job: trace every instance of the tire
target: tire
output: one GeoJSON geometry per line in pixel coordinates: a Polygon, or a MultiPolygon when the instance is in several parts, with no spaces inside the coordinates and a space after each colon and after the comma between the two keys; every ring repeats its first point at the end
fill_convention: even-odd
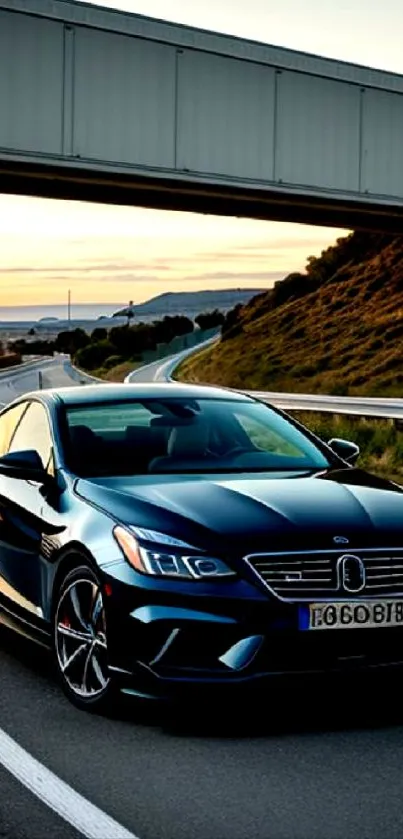
{"type": "Polygon", "coordinates": [[[103,713],[111,709],[118,695],[116,684],[108,669],[108,645],[104,601],[99,579],[94,571],[78,556],[79,565],[67,573],[55,595],[53,613],[53,644],[54,660],[58,679],[65,694],[74,705],[82,710],[103,713]]]}

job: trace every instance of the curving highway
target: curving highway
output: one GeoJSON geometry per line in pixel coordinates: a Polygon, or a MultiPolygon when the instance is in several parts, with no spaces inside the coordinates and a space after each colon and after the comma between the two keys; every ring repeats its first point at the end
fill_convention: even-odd
{"type": "Polygon", "coordinates": [[[69,386],[80,380],[80,375],[84,378],[85,374],[79,374],[72,366],[68,356],[60,355],[53,357],[46,357],[27,362],[18,366],[0,371],[0,403],[7,404],[21,394],[38,389],[69,386]]]}
{"type": "Polygon", "coordinates": [[[205,341],[166,358],[162,360],[159,360],[143,366],[133,371],[126,377],[125,382],[128,383],[158,381],[169,381],[175,370],[184,359],[215,343],[220,335],[216,334],[205,341]]]}
{"type": "MultiPolygon", "coordinates": [[[[286,410],[316,411],[359,416],[385,418],[403,420],[403,399],[372,397],[347,397],[312,394],[273,392],[244,391],[286,410]]],[[[96,383],[100,380],[73,367],[68,356],[61,355],[51,358],[40,359],[0,372],[0,404],[6,404],[19,395],[38,388],[65,387],[76,383],[85,384],[96,383]]],[[[196,346],[169,357],[138,368],[126,377],[127,382],[169,381],[180,361],[217,340],[216,336],[196,346]]]]}
{"type": "MultiPolygon", "coordinates": [[[[287,410],[312,411],[378,418],[387,418],[403,421],[403,399],[395,398],[367,397],[353,397],[312,394],[277,392],[244,391],[266,402],[287,410]]],[[[134,371],[126,377],[125,382],[169,381],[182,360],[190,355],[215,342],[219,338],[215,336],[202,344],[170,357],[162,362],[158,361],[140,368],[134,371]]]]}

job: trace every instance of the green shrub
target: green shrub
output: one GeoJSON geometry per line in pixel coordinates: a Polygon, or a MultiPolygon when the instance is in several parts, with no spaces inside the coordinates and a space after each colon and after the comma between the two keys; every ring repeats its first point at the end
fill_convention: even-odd
{"type": "Polygon", "coordinates": [[[11,352],[7,354],[0,355],[0,367],[1,369],[16,365],[21,363],[22,359],[20,354],[16,352],[11,352]]]}
{"type": "Polygon", "coordinates": [[[105,363],[106,359],[115,353],[115,346],[108,340],[103,340],[95,343],[91,343],[79,350],[74,357],[74,362],[77,366],[87,370],[94,370],[100,367],[105,363]]]}
{"type": "Polygon", "coordinates": [[[124,362],[125,360],[122,356],[116,355],[112,355],[108,357],[107,357],[103,364],[103,368],[107,371],[116,366],[124,362]]]}

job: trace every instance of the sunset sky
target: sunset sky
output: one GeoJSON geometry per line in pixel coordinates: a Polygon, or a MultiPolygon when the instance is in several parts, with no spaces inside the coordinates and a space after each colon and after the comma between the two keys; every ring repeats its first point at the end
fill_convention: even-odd
{"type": "MultiPolygon", "coordinates": [[[[195,290],[201,288],[266,287],[289,272],[303,268],[308,254],[317,253],[344,231],[330,229],[229,218],[220,218],[129,208],[52,201],[0,195],[0,306],[65,302],[67,289],[71,287],[73,302],[139,302],[163,291],[195,290]]],[[[101,5],[170,20],[403,73],[401,34],[403,30],[403,0],[365,0],[365,14],[362,0],[269,0],[199,0],[193,3],[183,0],[103,0],[101,5]]]]}

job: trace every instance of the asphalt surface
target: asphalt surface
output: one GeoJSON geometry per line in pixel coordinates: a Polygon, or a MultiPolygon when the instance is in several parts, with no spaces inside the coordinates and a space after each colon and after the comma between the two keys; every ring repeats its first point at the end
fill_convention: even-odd
{"type": "Polygon", "coordinates": [[[28,791],[11,775],[5,769],[0,769],[0,788],[1,792],[0,811],[0,836],[4,839],[42,839],[46,836],[52,836],[58,839],[82,839],[82,834],[76,831],[67,823],[55,814],[33,794],[28,791]]]}
{"type": "MultiPolygon", "coordinates": [[[[148,364],[133,371],[130,375],[130,382],[140,382],[165,381],[166,379],[165,370],[168,363],[172,363],[170,358],[165,360],[161,360],[148,364]]],[[[125,378],[127,382],[129,377],[125,378]]],[[[175,355],[173,358],[177,358],[175,355]]]]}
{"type": "Polygon", "coordinates": [[[5,375],[0,377],[0,403],[7,404],[17,397],[27,392],[42,388],[61,387],[70,386],[77,383],[69,373],[69,367],[61,357],[47,358],[22,368],[19,372],[14,370],[9,376],[5,375]]]}
{"type": "Polygon", "coordinates": [[[216,341],[217,337],[213,337],[191,348],[188,348],[172,356],[151,363],[137,369],[127,376],[125,381],[135,382],[168,381],[172,375],[176,367],[179,366],[180,362],[191,355],[198,352],[216,341]]]}
{"type": "MultiPolygon", "coordinates": [[[[2,629],[0,633],[1,688],[0,699],[2,728],[30,753],[80,793],[142,839],[372,839],[401,837],[403,832],[403,712],[398,681],[385,679],[340,683],[302,680],[297,688],[273,689],[259,700],[233,699],[228,708],[213,701],[174,708],[150,707],[127,701],[113,717],[105,718],[78,711],[68,703],[55,684],[47,655],[2,629]]],[[[39,839],[47,834],[73,839],[80,835],[0,769],[0,835],[14,839],[39,839]]]]}
{"type": "Polygon", "coordinates": [[[135,370],[126,378],[126,382],[130,379],[130,383],[140,383],[158,381],[167,381],[170,375],[172,370],[179,362],[178,356],[176,355],[164,360],[159,360],[146,365],[135,370]]]}

